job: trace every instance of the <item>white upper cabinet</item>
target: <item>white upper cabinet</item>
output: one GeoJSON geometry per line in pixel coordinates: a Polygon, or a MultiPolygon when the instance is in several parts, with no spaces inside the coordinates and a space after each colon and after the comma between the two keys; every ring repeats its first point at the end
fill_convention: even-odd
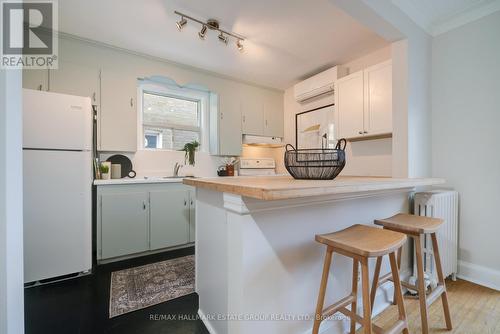
{"type": "Polygon", "coordinates": [[[93,104],[100,104],[100,93],[99,68],[92,68],[69,62],[59,61],[59,69],[50,70],[49,73],[50,91],[66,94],[89,97],[91,98],[93,104]]]}
{"type": "Polygon", "coordinates": [[[363,72],[360,71],[339,79],[336,83],[336,91],[335,98],[336,110],[337,138],[348,138],[357,137],[363,134],[364,112],[364,102],[363,95],[364,91],[363,76],[363,72]]]}
{"type": "Polygon", "coordinates": [[[241,100],[242,130],[242,134],[264,136],[283,137],[283,119],[284,115],[283,104],[283,93],[266,91],[258,89],[246,89],[242,94],[241,100]]]}
{"type": "Polygon", "coordinates": [[[337,138],[357,139],[365,137],[388,135],[392,134],[392,65],[390,60],[373,66],[366,69],[349,75],[338,80],[336,84],[335,100],[336,111],[337,138]]]}
{"type": "Polygon", "coordinates": [[[284,133],[284,118],[283,95],[281,94],[270,94],[264,102],[264,136],[283,137],[284,133]]]}
{"type": "Polygon", "coordinates": [[[392,133],[392,67],[391,62],[386,62],[370,67],[364,70],[364,77],[365,93],[364,101],[365,105],[364,122],[364,130],[366,135],[378,135],[392,133]]]}
{"type": "MultiPolygon", "coordinates": [[[[211,115],[215,116],[218,123],[211,125],[210,141],[214,141],[211,145],[211,153],[215,155],[236,156],[241,155],[242,144],[241,125],[241,106],[237,90],[232,92],[225,92],[219,95],[218,108],[218,112],[211,110],[211,115]]],[[[212,105],[210,109],[215,108],[212,105]]]]}
{"type": "Polygon", "coordinates": [[[259,135],[263,135],[264,113],[264,103],[262,95],[258,90],[251,89],[247,89],[243,92],[241,101],[242,129],[243,134],[259,135]]]}
{"type": "Polygon", "coordinates": [[[23,88],[41,90],[54,92],[71,95],[90,97],[93,104],[99,105],[100,101],[100,87],[99,70],[97,66],[94,68],[71,62],[59,61],[59,65],[57,69],[45,70],[23,70],[23,88]]]}
{"type": "Polygon", "coordinates": [[[101,87],[102,91],[101,106],[101,111],[99,117],[100,126],[99,127],[100,137],[98,143],[98,149],[102,151],[117,151],[132,152],[137,151],[137,74],[128,72],[124,68],[121,72],[117,69],[103,69],[101,73],[101,87]]]}

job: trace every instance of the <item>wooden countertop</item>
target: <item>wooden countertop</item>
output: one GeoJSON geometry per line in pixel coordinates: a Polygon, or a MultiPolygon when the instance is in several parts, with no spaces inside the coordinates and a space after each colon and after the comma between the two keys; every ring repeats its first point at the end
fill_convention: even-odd
{"type": "Polygon", "coordinates": [[[334,180],[296,180],[289,176],[261,176],[257,177],[228,177],[184,179],[183,183],[192,186],[264,200],[275,200],[325,195],[371,192],[387,190],[392,190],[422,186],[428,186],[442,184],[446,180],[437,178],[399,178],[377,177],[356,177],[342,176],[338,177],[334,180]]]}

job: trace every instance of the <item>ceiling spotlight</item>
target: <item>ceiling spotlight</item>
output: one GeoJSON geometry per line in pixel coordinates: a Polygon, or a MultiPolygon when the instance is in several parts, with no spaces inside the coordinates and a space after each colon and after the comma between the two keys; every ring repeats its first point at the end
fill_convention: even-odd
{"type": "Polygon", "coordinates": [[[243,42],[242,44],[242,40],[238,39],[236,43],[236,45],[239,51],[243,51],[244,47],[243,42]]]}
{"type": "Polygon", "coordinates": [[[245,37],[241,35],[234,32],[224,30],[219,26],[219,21],[215,19],[201,20],[198,19],[185,14],[178,11],[174,11],[175,14],[179,16],[180,20],[176,22],[176,26],[180,32],[186,25],[188,21],[191,21],[200,24],[201,28],[198,34],[199,38],[205,40],[208,30],[212,30],[218,32],[218,40],[228,46],[229,38],[234,38],[235,43],[239,51],[243,51],[244,45],[245,37]]]}
{"type": "Polygon", "coordinates": [[[199,33],[198,34],[200,38],[200,39],[204,40],[206,35],[207,27],[206,25],[203,25],[199,33]]]}
{"type": "Polygon", "coordinates": [[[181,31],[183,27],[187,24],[187,20],[183,17],[182,18],[180,21],[176,22],[176,25],[179,31],[181,31]]]}
{"type": "Polygon", "coordinates": [[[228,41],[228,37],[223,34],[225,33],[221,32],[220,33],[218,36],[219,40],[227,45],[228,41]]]}

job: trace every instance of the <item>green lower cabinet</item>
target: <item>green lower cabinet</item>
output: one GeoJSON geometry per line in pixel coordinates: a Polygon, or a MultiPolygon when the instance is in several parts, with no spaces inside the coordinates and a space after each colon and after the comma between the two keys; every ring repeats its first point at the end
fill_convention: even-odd
{"type": "Polygon", "coordinates": [[[102,237],[101,236],[102,243],[101,248],[102,254],[102,258],[110,258],[122,256],[135,253],[147,251],[149,247],[148,236],[148,213],[147,208],[148,196],[148,192],[129,192],[118,194],[103,194],[101,197],[101,217],[102,225],[101,229],[102,237]]]}
{"type": "Polygon", "coordinates": [[[154,250],[189,243],[189,223],[190,219],[189,202],[189,190],[165,190],[161,191],[150,191],[150,249],[154,250]]]}
{"type": "Polygon", "coordinates": [[[189,242],[195,242],[195,237],[196,223],[195,225],[196,218],[195,214],[196,196],[195,190],[191,190],[189,193],[190,199],[190,208],[189,213],[190,211],[189,222],[189,242]]]}
{"type": "Polygon", "coordinates": [[[192,188],[181,183],[155,183],[153,184],[116,185],[101,185],[97,186],[98,205],[97,210],[97,238],[98,260],[111,261],[125,257],[147,254],[152,251],[188,245],[195,240],[195,192],[192,188]]]}

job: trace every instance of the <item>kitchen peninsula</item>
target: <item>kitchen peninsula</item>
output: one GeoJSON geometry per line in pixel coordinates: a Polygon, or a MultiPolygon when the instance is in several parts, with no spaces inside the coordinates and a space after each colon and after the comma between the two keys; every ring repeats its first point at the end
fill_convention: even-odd
{"type": "MultiPolygon", "coordinates": [[[[324,248],[313,240],[315,235],[339,230],[355,224],[372,224],[374,219],[388,217],[396,213],[409,211],[409,195],[415,188],[440,184],[445,181],[441,179],[417,179],[362,177],[339,177],[333,181],[297,180],[287,176],[257,177],[247,177],[184,179],[185,184],[196,187],[196,290],[199,295],[199,314],[212,334],[289,333],[310,333],[321,274],[324,252],[324,248]]],[[[351,288],[351,259],[336,255],[333,260],[335,271],[330,277],[325,305],[348,294],[351,288]]],[[[392,287],[389,282],[378,291],[373,314],[379,313],[389,304],[392,293],[392,287]]],[[[322,329],[332,333],[342,333],[348,328],[349,320],[335,317],[331,320],[323,322],[322,329]]],[[[388,272],[388,264],[383,262],[383,272],[388,272]]]]}

